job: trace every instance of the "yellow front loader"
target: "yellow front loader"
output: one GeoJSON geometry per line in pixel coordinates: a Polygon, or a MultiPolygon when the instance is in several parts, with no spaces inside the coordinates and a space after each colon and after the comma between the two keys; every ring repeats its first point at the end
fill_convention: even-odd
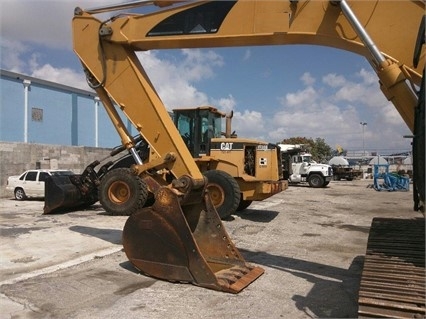
{"type": "Polygon", "coordinates": [[[211,106],[203,106],[195,108],[174,109],[172,114],[174,122],[177,128],[201,172],[208,178],[209,183],[207,187],[215,207],[221,218],[225,219],[235,212],[245,209],[254,201],[261,201],[283,191],[288,188],[288,181],[283,178],[280,156],[280,152],[277,145],[257,140],[238,137],[236,133],[232,131],[231,123],[233,112],[226,114],[211,106]],[[225,130],[223,130],[223,120],[225,120],[225,130]]]}

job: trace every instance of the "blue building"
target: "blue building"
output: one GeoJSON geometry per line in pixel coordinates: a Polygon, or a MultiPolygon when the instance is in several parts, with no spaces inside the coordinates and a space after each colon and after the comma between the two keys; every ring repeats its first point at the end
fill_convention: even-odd
{"type": "MultiPolygon", "coordinates": [[[[120,139],[95,91],[87,91],[56,83],[39,79],[10,71],[0,70],[1,77],[0,88],[1,95],[0,106],[0,141],[9,142],[16,142],[98,147],[109,148],[121,144],[120,139]]],[[[124,120],[133,136],[137,133],[128,120],[124,120]]]]}

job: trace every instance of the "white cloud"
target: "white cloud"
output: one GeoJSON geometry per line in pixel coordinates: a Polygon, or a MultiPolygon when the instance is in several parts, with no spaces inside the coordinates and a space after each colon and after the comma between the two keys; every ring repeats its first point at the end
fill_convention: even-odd
{"type": "Polygon", "coordinates": [[[224,97],[217,99],[219,100],[212,99],[212,105],[217,107],[223,112],[231,112],[229,111],[235,110],[237,103],[232,95],[228,95],[228,97],[224,97]]]}
{"type": "Polygon", "coordinates": [[[20,55],[27,51],[28,51],[28,46],[19,41],[14,41],[6,39],[2,39],[1,44],[1,49],[0,53],[1,61],[2,68],[6,68],[10,71],[19,73],[22,72],[25,66],[25,62],[21,60],[20,55]]]}
{"type": "Polygon", "coordinates": [[[26,74],[27,75],[45,80],[63,84],[74,87],[86,90],[90,90],[86,82],[85,77],[82,71],[76,71],[66,67],[56,67],[50,64],[39,65],[39,60],[40,54],[31,50],[30,46],[18,41],[3,40],[2,42],[1,67],[9,71],[26,74]],[[29,54],[29,57],[25,57],[29,54]]]}
{"type": "Polygon", "coordinates": [[[301,79],[305,86],[310,86],[314,84],[315,82],[315,78],[313,77],[312,76],[309,72],[305,72],[302,76],[301,79]]]}
{"type": "Polygon", "coordinates": [[[298,106],[306,108],[310,108],[310,105],[312,105],[316,99],[317,95],[317,93],[313,87],[310,86],[302,90],[300,90],[294,93],[290,93],[286,94],[285,98],[282,98],[281,101],[282,104],[288,106],[298,106]]]}
{"type": "Polygon", "coordinates": [[[399,113],[395,107],[390,103],[384,107],[382,113],[381,111],[381,116],[380,116],[384,123],[393,125],[397,125],[401,123],[402,119],[401,115],[399,113]]]}
{"type": "Polygon", "coordinates": [[[223,57],[218,54],[212,50],[204,51],[197,49],[183,49],[181,51],[185,58],[182,65],[177,66],[180,72],[182,77],[189,81],[198,81],[204,79],[210,78],[214,76],[213,68],[224,66],[223,57]]]}
{"type": "Polygon", "coordinates": [[[323,79],[323,81],[333,87],[338,88],[334,96],[337,101],[348,101],[352,103],[359,103],[372,109],[373,112],[378,112],[390,103],[386,99],[381,91],[380,91],[377,77],[374,72],[367,71],[362,69],[355,74],[355,78],[360,78],[362,82],[355,82],[346,80],[341,76],[337,77],[336,75],[326,75],[323,79]]]}
{"type": "Polygon", "coordinates": [[[257,111],[245,110],[242,112],[234,112],[234,116],[232,122],[232,130],[235,130],[239,137],[249,138],[262,139],[264,135],[266,135],[268,129],[265,125],[265,121],[261,113],[257,111]]]}
{"type": "MultiPolygon", "coordinates": [[[[156,51],[139,52],[138,56],[163,102],[169,110],[174,108],[193,107],[203,105],[211,104],[206,94],[197,90],[194,83],[214,76],[214,68],[223,66],[223,57],[210,50],[206,51],[198,50],[180,50],[181,54],[182,60],[178,59],[172,63],[170,60],[160,59],[156,51]]],[[[223,106],[230,105],[232,98],[225,98],[219,101],[223,106]]]]}
{"type": "Polygon", "coordinates": [[[68,68],[56,68],[48,64],[43,65],[43,66],[35,68],[30,76],[50,81],[57,83],[59,83],[78,88],[85,90],[90,90],[85,78],[82,73],[78,73],[68,68]]]}
{"type": "Polygon", "coordinates": [[[330,74],[326,74],[322,79],[323,83],[327,84],[328,85],[333,88],[341,87],[345,85],[346,81],[346,80],[343,75],[330,74]]]}
{"type": "Polygon", "coordinates": [[[352,102],[360,100],[365,92],[365,87],[360,84],[359,84],[351,83],[353,84],[346,85],[342,87],[341,86],[337,92],[336,92],[335,96],[337,100],[343,100],[347,101],[352,102]]]}
{"type": "MultiPolygon", "coordinates": [[[[352,75],[332,74],[327,74],[322,77],[323,85],[309,86],[302,90],[287,93],[284,97],[279,98],[281,109],[275,113],[269,127],[269,135],[273,141],[279,141],[285,138],[300,136],[311,138],[322,137],[332,147],[337,144],[341,145],[345,148],[362,148],[362,131],[359,125],[361,121],[368,121],[368,129],[365,135],[368,147],[373,149],[396,148],[407,148],[407,142],[402,139],[402,132],[406,130],[402,124],[402,119],[392,104],[388,102],[381,92],[377,84],[377,78],[374,73],[362,69],[352,75]],[[396,136],[391,143],[386,142],[389,136],[396,136]],[[348,78],[358,79],[358,81],[349,81],[348,78]]],[[[309,73],[304,73],[300,79],[302,83],[306,85],[309,73]]]]}
{"type": "Polygon", "coordinates": [[[36,1],[32,0],[0,0],[0,19],[2,38],[10,41],[15,40],[41,44],[51,48],[60,49],[71,49],[72,45],[71,32],[71,23],[74,13],[75,6],[80,6],[83,8],[88,8],[104,6],[106,1],[98,0],[84,0],[76,1],[66,0],[62,1],[40,0],[36,1]]]}
{"type": "Polygon", "coordinates": [[[378,82],[378,80],[377,76],[374,72],[368,71],[363,68],[357,73],[357,77],[358,76],[362,78],[362,82],[366,84],[374,84],[378,82]]]}

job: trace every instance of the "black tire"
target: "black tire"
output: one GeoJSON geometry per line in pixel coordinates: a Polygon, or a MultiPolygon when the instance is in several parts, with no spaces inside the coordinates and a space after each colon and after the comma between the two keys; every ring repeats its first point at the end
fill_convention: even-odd
{"type": "Polygon", "coordinates": [[[308,182],[311,187],[315,188],[319,188],[324,187],[324,178],[319,174],[311,174],[308,178],[308,182]]]}
{"type": "Polygon", "coordinates": [[[327,181],[324,183],[324,187],[328,185],[329,185],[329,183],[331,182],[327,181]]]}
{"type": "Polygon", "coordinates": [[[213,203],[221,219],[225,219],[236,212],[240,202],[240,189],[238,184],[234,178],[226,172],[218,170],[209,170],[204,173],[208,180],[207,188],[213,203]]]}
{"type": "Polygon", "coordinates": [[[84,209],[88,208],[93,205],[97,202],[98,202],[98,194],[96,193],[97,194],[92,194],[91,193],[90,198],[86,198],[84,203],[81,207],[84,209]]]}
{"type": "Polygon", "coordinates": [[[105,210],[113,215],[122,216],[129,216],[144,205],[148,197],[148,189],[146,183],[138,176],[132,174],[130,169],[126,168],[117,168],[109,171],[101,180],[98,195],[100,203],[105,210]]]}
{"type": "Polygon", "coordinates": [[[241,211],[247,208],[251,205],[252,201],[253,200],[243,200],[241,195],[241,197],[240,202],[238,208],[237,206],[237,211],[241,211]]]}
{"type": "Polygon", "coordinates": [[[25,191],[21,188],[16,188],[14,191],[14,195],[15,199],[21,201],[21,200],[25,200],[27,196],[26,197],[25,191]]]}
{"type": "Polygon", "coordinates": [[[349,181],[353,181],[353,177],[347,177],[346,180],[349,181]]]}

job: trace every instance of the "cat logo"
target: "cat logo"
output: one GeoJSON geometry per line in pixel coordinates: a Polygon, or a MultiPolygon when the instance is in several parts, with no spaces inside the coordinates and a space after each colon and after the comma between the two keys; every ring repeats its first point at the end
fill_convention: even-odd
{"type": "Polygon", "coordinates": [[[223,150],[228,151],[232,150],[232,147],[233,143],[228,143],[222,142],[220,145],[220,149],[223,150]]]}

